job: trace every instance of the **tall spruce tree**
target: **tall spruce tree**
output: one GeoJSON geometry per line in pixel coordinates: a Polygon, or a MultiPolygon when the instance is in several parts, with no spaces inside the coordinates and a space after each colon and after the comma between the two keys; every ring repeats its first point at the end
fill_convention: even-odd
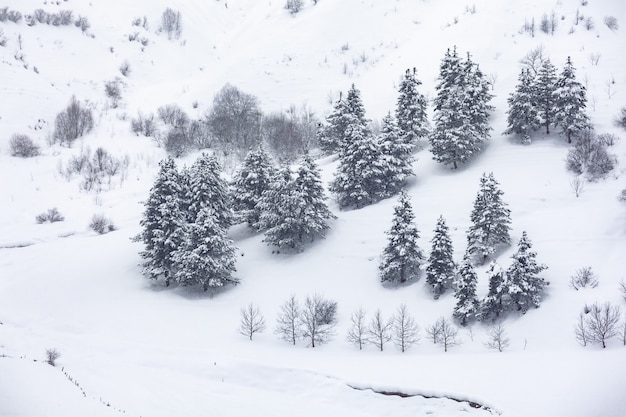
{"type": "Polygon", "coordinates": [[[261,200],[263,193],[269,189],[276,171],[267,152],[261,145],[258,149],[250,151],[234,174],[231,189],[233,209],[238,219],[245,222],[251,227],[258,223],[260,214],[260,209],[258,205],[261,200]]]}
{"type": "Polygon", "coordinates": [[[534,89],[536,94],[536,100],[538,107],[539,113],[542,123],[545,128],[546,134],[550,134],[550,128],[555,122],[555,115],[556,111],[555,104],[555,94],[557,77],[556,74],[556,69],[549,59],[545,59],[542,63],[537,75],[536,81],[534,89]]]}
{"type": "Polygon", "coordinates": [[[391,229],[387,232],[388,238],[388,245],[384,248],[379,267],[381,281],[386,282],[403,283],[409,280],[415,279],[419,276],[420,266],[424,258],[423,254],[417,243],[419,236],[419,231],[414,221],[415,217],[413,211],[409,198],[406,193],[402,192],[399,198],[398,203],[394,208],[394,214],[391,229]]]}
{"type": "Polygon", "coordinates": [[[507,100],[508,105],[507,118],[508,127],[504,134],[512,134],[521,136],[523,141],[528,142],[530,139],[530,134],[537,130],[541,127],[541,120],[539,117],[539,111],[537,107],[535,85],[534,77],[529,68],[524,68],[521,72],[518,79],[518,84],[516,85],[515,92],[511,94],[507,100]]]}
{"type": "Polygon", "coordinates": [[[400,132],[404,142],[415,148],[420,138],[425,137],[428,133],[427,99],[419,92],[418,88],[422,83],[417,77],[415,67],[412,71],[407,69],[400,83],[399,92],[395,114],[400,132]]]}
{"type": "Polygon", "coordinates": [[[225,230],[221,227],[212,207],[205,206],[200,209],[194,222],[188,225],[187,232],[183,244],[175,251],[173,256],[176,268],[175,277],[177,282],[183,286],[200,285],[206,291],[210,288],[221,287],[228,284],[234,284],[239,281],[231,275],[235,270],[235,249],[232,241],[227,238],[225,230]]]}
{"type": "Polygon", "coordinates": [[[154,279],[161,277],[165,279],[166,287],[170,284],[175,263],[173,256],[183,243],[186,226],[186,217],[181,207],[183,200],[183,190],[180,177],[175,162],[171,157],[159,162],[159,172],[145,204],[145,209],[140,224],[143,228],[141,235],[145,248],[140,254],[144,260],[143,267],[143,273],[154,279]]]}
{"type": "Polygon", "coordinates": [[[434,231],[434,235],[431,241],[432,245],[426,268],[426,283],[431,286],[435,300],[451,286],[455,276],[456,266],[453,259],[453,249],[452,242],[449,236],[449,229],[442,215],[438,220],[434,231]]]}
{"type": "Polygon", "coordinates": [[[188,171],[188,187],[189,195],[186,199],[188,204],[187,215],[187,221],[190,223],[195,222],[198,213],[204,208],[209,208],[213,214],[219,226],[226,230],[231,225],[233,218],[229,192],[227,183],[221,176],[221,167],[215,156],[203,152],[200,157],[192,164],[188,171]]]}
{"type": "Polygon", "coordinates": [[[502,199],[503,192],[499,189],[499,184],[495,179],[493,173],[488,174],[484,173],[481,178],[479,191],[475,200],[471,216],[471,220],[472,224],[467,233],[468,248],[467,252],[471,255],[477,256],[480,262],[484,262],[488,256],[494,253],[497,245],[510,245],[510,211],[505,203],[502,199]]]}
{"type": "Polygon", "coordinates": [[[587,101],[585,87],[576,80],[575,69],[571,61],[569,56],[557,83],[554,92],[554,100],[556,111],[554,115],[554,121],[556,125],[560,127],[562,133],[567,137],[568,143],[571,143],[573,137],[590,127],[590,122],[585,112],[586,105],[587,101]]]}
{"type": "Polygon", "coordinates": [[[536,263],[536,252],[532,251],[532,244],[524,230],[518,244],[518,248],[516,252],[512,257],[513,261],[506,272],[507,286],[511,302],[516,308],[524,313],[531,307],[539,307],[544,288],[548,283],[544,278],[540,276],[541,272],[548,268],[545,265],[536,263]]]}
{"type": "Polygon", "coordinates": [[[387,178],[385,182],[386,189],[385,196],[391,196],[397,194],[403,187],[408,177],[414,175],[413,170],[411,165],[414,160],[412,153],[413,146],[402,138],[400,130],[397,125],[395,119],[390,113],[383,118],[381,132],[378,137],[387,172],[383,175],[387,178]]]}
{"type": "Polygon", "coordinates": [[[471,262],[470,255],[466,253],[460,266],[458,274],[455,281],[455,296],[457,302],[454,308],[453,315],[459,322],[463,327],[473,318],[477,315],[479,304],[476,295],[477,275],[471,262]]]}
{"type": "Polygon", "coordinates": [[[496,261],[492,260],[489,265],[487,270],[487,274],[489,282],[488,293],[483,299],[480,305],[480,313],[479,317],[481,321],[494,320],[498,319],[505,311],[508,307],[504,300],[508,295],[508,290],[507,286],[506,273],[496,261]]]}

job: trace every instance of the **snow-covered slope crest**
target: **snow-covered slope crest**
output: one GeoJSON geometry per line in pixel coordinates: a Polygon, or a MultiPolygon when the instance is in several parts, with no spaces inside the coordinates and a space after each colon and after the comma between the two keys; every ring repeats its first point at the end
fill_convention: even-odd
{"type": "MultiPolygon", "coordinates": [[[[90,0],[6,0],[2,6],[28,14],[39,8],[53,14],[65,9],[89,19],[90,28],[0,21],[5,46],[0,46],[0,333],[0,416],[64,415],[201,416],[288,415],[464,415],[621,417],[626,405],[621,389],[625,384],[626,352],[621,340],[613,338],[606,349],[578,346],[572,328],[585,305],[607,301],[626,309],[619,290],[626,250],[626,206],[617,198],[625,185],[626,133],[613,126],[612,119],[626,100],[626,66],[621,51],[626,14],[623,2],[606,0],[504,1],[497,2],[333,0],[307,1],[295,17],[285,10],[283,1],[90,0]],[[130,239],[139,232],[139,219],[163,150],[129,131],[130,118],[172,102],[180,105],[193,117],[200,117],[226,82],[257,96],[264,111],[277,111],[306,103],[321,118],[339,93],[354,83],[361,91],[368,118],[377,120],[394,108],[399,77],[408,68],[416,67],[425,94],[432,98],[440,59],[455,44],[461,54],[469,53],[493,83],[492,139],[484,153],[456,173],[435,164],[427,150],[420,151],[408,192],[422,236],[419,243],[426,252],[438,215],[446,217],[458,261],[463,255],[472,204],[482,172],[494,172],[512,212],[513,241],[526,230],[551,283],[541,308],[503,321],[512,343],[503,353],[485,348],[489,326],[478,324],[458,331],[462,344],[445,353],[427,339],[425,329],[441,316],[449,317],[456,300],[448,293],[435,302],[422,280],[396,289],[382,288],[377,275],[378,260],[387,238],[394,198],[356,211],[339,212],[327,239],[294,256],[272,254],[259,237],[237,226],[230,232],[238,248],[237,275],[242,284],[213,295],[163,287],[140,276],[140,245],[130,239]],[[523,147],[501,134],[506,128],[506,99],[516,83],[520,61],[529,51],[542,46],[559,69],[570,55],[589,94],[588,114],[599,131],[623,137],[611,149],[621,163],[605,180],[586,184],[577,198],[564,165],[568,145],[556,134],[523,147]],[[272,332],[280,305],[293,293],[300,299],[315,292],[338,301],[340,319],[332,342],[312,349],[302,341],[291,347],[272,332]],[[362,306],[369,316],[379,308],[387,318],[404,302],[422,329],[420,343],[403,354],[389,343],[381,353],[369,344],[362,352],[344,340],[352,312],[362,306]],[[81,179],[64,174],[71,157],[100,146],[125,162],[126,169],[98,192],[81,190],[81,179]],[[56,116],[73,94],[95,111],[95,129],[69,149],[47,144],[56,116]],[[268,330],[251,341],[237,333],[240,308],[254,301],[268,321],[268,330]],[[8,142],[13,133],[27,133],[42,147],[42,155],[27,160],[8,156],[8,142]],[[591,266],[601,281],[597,288],[576,291],[568,287],[570,276],[582,266],[591,266]],[[182,36],[171,39],[157,29],[166,6],[182,13],[182,36]],[[558,25],[554,34],[523,32],[523,25],[553,12],[558,25]],[[349,387],[462,399],[486,405],[491,411],[444,399],[402,398],[349,387]],[[92,215],[101,213],[112,219],[118,230],[101,237],[87,228],[92,215]],[[122,100],[115,109],[104,93],[104,83],[117,77],[123,81],[122,100]],[[64,223],[36,224],[35,216],[54,206],[66,217],[64,223]],[[47,348],[57,348],[62,354],[55,369],[42,362],[47,348]],[[611,30],[603,20],[614,16],[619,27],[611,30]],[[125,77],[119,69],[127,63],[130,71],[125,77]]],[[[319,160],[325,182],[331,179],[337,163],[334,158],[319,160]]],[[[487,292],[484,268],[479,268],[479,297],[487,292]]],[[[513,248],[500,253],[498,261],[508,267],[513,248]]],[[[191,163],[196,154],[178,161],[180,166],[191,163]]]]}

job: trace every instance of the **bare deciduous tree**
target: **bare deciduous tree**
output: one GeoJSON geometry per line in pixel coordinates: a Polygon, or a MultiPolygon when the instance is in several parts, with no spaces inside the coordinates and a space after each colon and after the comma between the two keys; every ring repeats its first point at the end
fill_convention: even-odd
{"type": "Polygon", "coordinates": [[[352,343],[359,347],[359,350],[362,350],[364,344],[366,343],[367,329],[365,322],[365,314],[364,309],[360,308],[352,314],[351,317],[351,326],[347,334],[347,340],[352,343]]]}
{"type": "Polygon", "coordinates": [[[73,95],[67,108],[56,116],[55,125],[55,129],[53,135],[54,140],[69,147],[77,139],[90,131],[94,125],[92,110],[84,107],[73,95]]]}
{"type": "Polygon", "coordinates": [[[596,343],[601,343],[603,348],[606,348],[606,341],[618,334],[619,328],[619,322],[621,313],[619,306],[614,306],[607,302],[601,306],[596,303],[592,306],[590,311],[585,319],[585,323],[589,333],[589,341],[596,343]]]}
{"type": "Polygon", "coordinates": [[[486,346],[491,349],[496,349],[501,352],[510,345],[510,340],[507,335],[504,327],[500,322],[498,324],[492,327],[488,332],[489,339],[486,343],[486,346]]]}
{"type": "Polygon", "coordinates": [[[336,317],[337,303],[332,300],[328,300],[317,294],[306,297],[300,316],[300,322],[302,329],[302,336],[308,340],[310,346],[314,348],[316,344],[324,343],[330,339],[334,334],[334,328],[336,324],[336,317]]]}
{"type": "Polygon", "coordinates": [[[161,23],[160,30],[166,32],[168,36],[168,39],[176,38],[177,39],[179,38],[182,32],[182,20],[180,12],[174,10],[170,8],[166,8],[162,14],[161,19],[161,23]]]}
{"type": "Polygon", "coordinates": [[[384,348],[384,344],[392,339],[392,335],[393,317],[389,318],[389,319],[385,321],[379,308],[374,314],[374,316],[372,319],[368,328],[369,341],[373,344],[375,344],[382,352],[384,348]]]}
{"type": "Polygon", "coordinates": [[[241,309],[241,320],[239,329],[239,333],[249,338],[249,340],[252,340],[254,334],[262,332],[265,330],[266,326],[265,318],[264,317],[257,306],[251,303],[246,307],[241,309]]]}
{"type": "Polygon", "coordinates": [[[575,333],[576,339],[582,346],[586,346],[589,341],[589,332],[586,324],[585,315],[582,311],[579,315],[579,318],[575,326],[575,333]]]}
{"type": "Polygon", "coordinates": [[[397,309],[397,313],[393,319],[393,338],[396,344],[404,354],[406,350],[419,341],[419,327],[412,316],[408,313],[407,305],[403,304],[397,309]]]}
{"type": "Polygon", "coordinates": [[[461,343],[457,336],[459,335],[456,327],[443,317],[440,317],[435,324],[427,328],[428,337],[436,344],[442,345],[446,353],[450,347],[459,345],[461,343]]]}
{"type": "Polygon", "coordinates": [[[61,356],[60,352],[55,349],[56,348],[46,349],[46,360],[49,365],[54,366],[55,366],[56,360],[61,356]]]}
{"type": "Polygon", "coordinates": [[[300,307],[295,295],[291,295],[289,299],[281,306],[281,309],[277,317],[277,321],[275,331],[281,338],[295,345],[297,340],[301,335],[299,318],[300,316],[300,307]]]}

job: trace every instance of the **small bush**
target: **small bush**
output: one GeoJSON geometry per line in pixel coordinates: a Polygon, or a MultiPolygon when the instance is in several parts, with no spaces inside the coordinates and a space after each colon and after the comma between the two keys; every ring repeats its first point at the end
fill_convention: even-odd
{"type": "Polygon", "coordinates": [[[88,18],[84,16],[79,16],[74,23],[76,27],[80,28],[83,33],[87,31],[90,27],[90,24],[88,18]]]}
{"type": "Polygon", "coordinates": [[[74,20],[73,17],[73,12],[70,10],[60,10],[58,14],[58,21],[59,25],[64,26],[68,26],[72,24],[74,20]]]}
{"type": "Polygon", "coordinates": [[[101,214],[97,214],[93,216],[91,221],[88,227],[99,234],[105,234],[112,231],[116,230],[115,226],[110,219],[101,214]]]}
{"type": "Polygon", "coordinates": [[[570,287],[576,290],[586,287],[594,288],[598,286],[599,282],[596,276],[590,267],[583,267],[577,271],[570,279],[570,287]]]}
{"type": "Polygon", "coordinates": [[[60,359],[61,354],[55,348],[51,348],[46,350],[46,362],[50,365],[55,367],[56,361],[59,357],[60,359]]]}
{"type": "Polygon", "coordinates": [[[589,17],[585,19],[584,24],[584,25],[587,30],[591,30],[594,29],[595,25],[592,18],[590,17],[589,17]]]}
{"type": "Polygon", "coordinates": [[[137,135],[142,135],[148,137],[154,137],[157,131],[157,129],[153,114],[147,115],[143,115],[140,111],[137,118],[131,119],[131,131],[137,135]]]}
{"type": "Polygon", "coordinates": [[[180,12],[174,10],[170,8],[166,8],[161,17],[161,23],[160,30],[166,32],[168,36],[168,39],[172,39],[174,36],[177,40],[179,38],[182,32],[182,21],[181,17],[180,12]]]}
{"type": "Polygon", "coordinates": [[[14,134],[11,139],[9,144],[10,152],[12,156],[21,157],[25,158],[38,156],[40,153],[40,147],[34,143],[34,142],[29,136],[22,134],[14,134]]]}
{"type": "Polygon", "coordinates": [[[48,17],[46,16],[50,15],[44,10],[40,8],[41,9],[36,9],[33,13],[33,17],[37,22],[42,23],[42,24],[47,23],[48,17]]]}
{"type": "Polygon", "coordinates": [[[615,143],[620,139],[616,135],[609,133],[598,134],[598,141],[602,144],[607,147],[615,145],[615,143]]]}
{"type": "Polygon", "coordinates": [[[2,29],[0,27],[0,46],[4,47],[5,45],[6,47],[7,39],[4,35],[4,33],[2,29]]]}
{"type": "Polygon", "coordinates": [[[92,110],[84,107],[73,95],[66,109],[57,115],[55,122],[55,129],[53,135],[54,140],[69,147],[78,138],[91,131],[94,125],[92,110]]]}
{"type": "Polygon", "coordinates": [[[604,17],[604,22],[605,24],[609,29],[614,31],[618,29],[619,27],[617,19],[613,16],[608,16],[604,17]]]}
{"type": "Polygon", "coordinates": [[[185,126],[189,123],[189,118],[188,116],[181,107],[175,104],[169,104],[164,106],[159,107],[157,111],[157,115],[162,122],[173,127],[181,128],[185,126]]]}
{"type": "Polygon", "coordinates": [[[23,16],[21,15],[23,14],[18,11],[12,10],[9,10],[6,17],[7,17],[7,19],[15,23],[16,23],[20,22],[23,16]]]}
{"type": "Polygon", "coordinates": [[[5,22],[7,19],[8,11],[8,7],[2,7],[4,8],[0,8],[0,22],[5,22]]]}
{"type": "Polygon", "coordinates": [[[164,147],[168,154],[174,157],[179,157],[183,156],[188,153],[193,146],[193,142],[187,134],[187,129],[183,128],[179,128],[173,127],[166,134],[164,143],[164,147]]]}
{"type": "Polygon", "coordinates": [[[108,98],[111,99],[111,104],[113,108],[117,108],[121,99],[122,81],[120,78],[117,77],[112,80],[105,82],[105,93],[108,98]]]}
{"type": "Polygon", "coordinates": [[[303,0],[287,0],[285,7],[292,15],[294,15],[301,11],[304,3],[303,0]]]}
{"type": "Polygon", "coordinates": [[[60,213],[56,207],[47,210],[47,211],[40,214],[36,216],[36,221],[38,224],[49,223],[60,222],[65,220],[64,216],[60,213]]]}
{"type": "Polygon", "coordinates": [[[606,145],[600,141],[596,135],[591,131],[587,131],[583,135],[569,152],[567,158],[567,168],[575,173],[579,175],[585,173],[590,180],[595,180],[604,176],[614,169],[616,162],[616,157],[608,153],[606,145]]]}
{"type": "Polygon", "coordinates": [[[128,77],[130,74],[131,70],[130,65],[128,62],[129,61],[124,61],[120,66],[119,68],[120,72],[124,77],[128,77]]]}
{"type": "Polygon", "coordinates": [[[619,115],[615,117],[614,121],[615,125],[622,128],[626,130],[626,107],[623,107],[620,111],[619,115]]]}

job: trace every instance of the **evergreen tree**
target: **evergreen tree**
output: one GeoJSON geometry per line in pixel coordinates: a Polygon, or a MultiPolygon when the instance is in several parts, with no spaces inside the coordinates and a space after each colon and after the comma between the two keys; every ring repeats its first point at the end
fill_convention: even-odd
{"type": "Polygon", "coordinates": [[[453,248],[451,240],[448,233],[449,229],[442,215],[437,222],[432,240],[432,248],[428,260],[426,270],[426,281],[431,287],[433,291],[435,299],[445,292],[447,288],[450,288],[455,275],[456,266],[453,260],[453,248]]]}
{"type": "Polygon", "coordinates": [[[528,141],[531,133],[537,130],[541,127],[541,121],[536,101],[535,80],[529,68],[521,70],[515,92],[511,94],[507,100],[509,108],[507,112],[508,116],[507,119],[508,127],[504,134],[515,134],[521,136],[524,141],[528,141]]]}
{"type": "Polygon", "coordinates": [[[184,242],[174,254],[176,268],[175,279],[183,286],[201,285],[206,292],[210,288],[221,287],[227,284],[234,284],[239,281],[231,275],[235,270],[235,249],[232,241],[227,238],[225,230],[221,227],[212,209],[204,205],[199,211],[194,223],[190,223],[184,242]]]}
{"type": "Polygon", "coordinates": [[[278,170],[273,177],[269,187],[263,194],[258,206],[259,213],[259,220],[254,227],[261,231],[265,231],[278,225],[282,220],[278,208],[283,207],[283,201],[295,188],[293,185],[293,174],[289,166],[285,165],[278,170]]]}
{"type": "Polygon", "coordinates": [[[500,317],[502,313],[506,310],[507,306],[505,302],[508,292],[505,272],[499,264],[495,261],[491,261],[487,271],[489,283],[488,293],[482,301],[480,307],[480,319],[484,321],[492,319],[494,320],[500,317]]]}
{"type": "Polygon", "coordinates": [[[561,129],[562,133],[566,135],[569,144],[572,138],[584,130],[590,128],[590,121],[585,113],[586,103],[587,101],[585,88],[576,80],[575,69],[569,56],[567,62],[557,82],[554,94],[554,100],[556,111],[554,115],[554,121],[561,129]]]}
{"type": "Polygon", "coordinates": [[[385,174],[386,179],[385,183],[386,189],[385,196],[391,196],[397,194],[402,188],[407,177],[414,175],[411,164],[414,160],[412,153],[412,145],[404,141],[394,118],[390,113],[383,118],[381,132],[378,137],[387,171],[385,174]]]}
{"type": "Polygon", "coordinates": [[[459,321],[462,326],[466,325],[468,321],[475,317],[478,311],[479,304],[476,298],[477,275],[471,263],[469,254],[466,253],[461,264],[457,278],[455,282],[455,298],[458,299],[452,315],[459,321]]]}
{"type": "Polygon", "coordinates": [[[492,97],[488,90],[488,85],[483,74],[469,57],[464,63],[458,56],[455,49],[451,54],[448,49],[440,66],[439,82],[436,87],[437,95],[434,100],[435,108],[435,126],[429,138],[434,160],[444,164],[452,164],[456,170],[459,162],[465,162],[481,150],[483,141],[488,138],[490,129],[488,123],[489,112],[493,108],[487,103],[492,97]]]}
{"type": "Polygon", "coordinates": [[[260,209],[258,205],[261,200],[263,193],[269,189],[275,173],[270,157],[262,146],[256,150],[250,151],[234,175],[232,183],[232,199],[233,209],[241,221],[246,221],[251,228],[258,223],[260,214],[260,209]]]}
{"type": "Polygon", "coordinates": [[[532,244],[524,230],[518,244],[517,252],[512,256],[513,262],[506,271],[508,290],[512,304],[524,313],[531,307],[539,307],[544,287],[549,283],[544,279],[538,275],[547,268],[545,265],[536,263],[536,253],[532,250],[532,244]]]}
{"type": "Polygon", "coordinates": [[[556,69],[549,59],[545,59],[542,63],[541,67],[539,69],[535,85],[536,99],[541,120],[546,130],[546,134],[550,134],[550,126],[554,124],[555,120],[554,119],[556,110],[555,107],[555,94],[557,77],[556,76],[556,69]]]}
{"type": "Polygon", "coordinates": [[[338,168],[334,178],[330,185],[330,191],[336,195],[336,200],[341,208],[360,208],[378,201],[386,197],[387,181],[386,174],[390,171],[382,152],[382,148],[379,141],[374,137],[363,127],[359,125],[352,125],[348,132],[349,142],[345,149],[340,152],[338,168]]]}
{"type": "Polygon", "coordinates": [[[186,223],[185,214],[181,209],[183,190],[181,186],[181,180],[175,162],[171,157],[159,162],[159,172],[145,204],[145,210],[140,224],[143,229],[141,235],[145,248],[140,254],[145,261],[143,265],[143,273],[154,279],[164,276],[166,285],[170,285],[174,264],[173,254],[181,245],[184,239],[186,223]]]}
{"type": "Polygon", "coordinates": [[[368,122],[365,118],[365,110],[360,97],[360,92],[353,83],[344,101],[341,96],[335,105],[333,112],[326,118],[327,124],[321,127],[318,133],[318,140],[321,150],[328,154],[342,151],[346,147],[348,146],[353,138],[352,131],[359,130],[368,131],[367,126],[368,122]]]}
{"type": "Polygon", "coordinates": [[[215,156],[204,153],[192,164],[188,171],[188,187],[189,195],[186,201],[188,202],[187,219],[189,223],[195,222],[198,213],[204,208],[209,208],[213,214],[219,226],[226,230],[231,225],[233,218],[228,189],[228,184],[221,176],[221,168],[215,156]]]}
{"type": "Polygon", "coordinates": [[[472,224],[467,232],[468,248],[468,254],[478,256],[483,262],[491,254],[495,251],[495,246],[501,244],[510,245],[510,211],[502,199],[503,192],[499,188],[499,184],[495,179],[492,172],[488,175],[484,173],[480,181],[480,188],[474,203],[474,205],[471,215],[472,224]]]}
{"type": "Polygon", "coordinates": [[[412,72],[407,69],[400,83],[398,100],[395,114],[400,132],[404,142],[414,147],[417,143],[419,139],[426,136],[428,132],[427,99],[418,91],[421,81],[417,78],[415,67],[412,72]]]}
{"type": "Polygon", "coordinates": [[[381,262],[379,266],[380,276],[382,282],[398,282],[402,283],[418,277],[421,263],[424,258],[422,252],[417,243],[419,236],[419,232],[414,222],[415,217],[411,205],[410,200],[406,193],[402,192],[398,201],[398,205],[394,207],[394,215],[391,228],[387,233],[388,237],[388,243],[383,252],[381,262]]]}

